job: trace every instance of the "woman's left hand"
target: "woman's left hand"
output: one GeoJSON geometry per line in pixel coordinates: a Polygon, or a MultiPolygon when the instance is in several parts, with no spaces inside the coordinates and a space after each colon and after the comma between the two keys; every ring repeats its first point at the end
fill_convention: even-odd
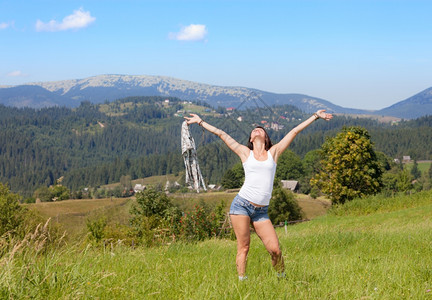
{"type": "Polygon", "coordinates": [[[333,117],[333,115],[328,113],[325,113],[326,110],[319,110],[315,113],[319,116],[318,117],[327,121],[331,120],[333,117]]]}

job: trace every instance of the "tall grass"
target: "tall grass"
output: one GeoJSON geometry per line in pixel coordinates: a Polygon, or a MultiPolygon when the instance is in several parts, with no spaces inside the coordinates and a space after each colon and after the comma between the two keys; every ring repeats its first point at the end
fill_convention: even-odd
{"type": "Polygon", "coordinates": [[[409,197],[400,198],[401,204],[372,212],[345,215],[341,213],[320,217],[310,222],[288,227],[287,232],[282,228],[278,230],[286,264],[287,277],[279,281],[270,265],[270,258],[258,237],[253,234],[248,262],[248,281],[239,282],[235,270],[236,241],[227,240],[210,240],[194,244],[175,243],[164,247],[135,249],[115,245],[104,248],[84,247],[63,247],[45,254],[33,255],[31,251],[21,253],[10,260],[0,260],[0,298],[11,299],[33,298],[42,299],[262,299],[432,299],[432,206],[429,193],[423,193],[404,208],[403,199],[410,201],[409,197]]]}
{"type": "Polygon", "coordinates": [[[394,211],[406,208],[416,207],[424,205],[432,204],[432,190],[424,191],[408,195],[401,193],[391,197],[381,194],[365,198],[358,198],[341,205],[335,205],[330,209],[329,213],[335,215],[360,215],[369,214],[377,212],[387,212],[394,211]]]}

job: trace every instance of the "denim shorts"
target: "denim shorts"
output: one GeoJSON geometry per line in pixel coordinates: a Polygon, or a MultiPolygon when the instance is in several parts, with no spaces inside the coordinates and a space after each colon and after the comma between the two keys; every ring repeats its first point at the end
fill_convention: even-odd
{"type": "Polygon", "coordinates": [[[251,220],[251,222],[255,222],[264,221],[269,219],[268,212],[268,206],[259,207],[252,204],[252,203],[245,199],[237,195],[232,202],[230,209],[230,215],[242,215],[249,216],[251,220]]]}

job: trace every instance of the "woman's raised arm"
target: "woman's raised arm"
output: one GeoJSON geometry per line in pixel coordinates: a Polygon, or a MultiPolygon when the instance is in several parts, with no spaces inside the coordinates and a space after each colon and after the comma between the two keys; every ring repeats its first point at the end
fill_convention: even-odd
{"type": "Polygon", "coordinates": [[[187,124],[191,124],[196,123],[201,126],[208,131],[216,135],[221,138],[224,143],[235,153],[239,156],[242,162],[246,161],[249,156],[250,151],[249,148],[239,143],[224,131],[215,127],[215,126],[211,125],[203,120],[196,114],[190,114],[191,117],[183,117],[187,120],[187,124]]]}
{"type": "Polygon", "coordinates": [[[327,121],[331,120],[334,116],[331,114],[325,113],[325,110],[319,110],[309,118],[294,128],[278,143],[273,146],[270,150],[276,162],[281,154],[285,151],[294,139],[298,133],[299,133],[304,129],[314,122],[315,120],[319,119],[323,119],[327,121]]]}

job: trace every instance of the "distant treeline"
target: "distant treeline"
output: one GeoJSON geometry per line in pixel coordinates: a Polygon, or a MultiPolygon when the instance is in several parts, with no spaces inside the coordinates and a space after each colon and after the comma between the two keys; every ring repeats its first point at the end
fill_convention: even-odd
{"type": "MultiPolygon", "coordinates": [[[[189,112],[182,99],[162,97],[130,97],[113,102],[95,105],[88,102],[82,102],[78,108],[73,109],[61,107],[38,109],[5,107],[0,104],[0,182],[8,183],[13,191],[29,197],[37,187],[53,185],[57,179],[63,176],[63,184],[73,191],[85,187],[96,186],[119,181],[121,176],[130,175],[132,179],[155,175],[176,174],[184,170],[180,147],[180,131],[183,120],[182,115],[189,112]]],[[[319,148],[327,136],[334,136],[343,126],[360,125],[369,130],[376,149],[391,157],[400,158],[404,155],[409,155],[416,160],[432,158],[432,117],[424,117],[416,120],[400,122],[398,125],[382,124],[370,119],[341,117],[336,117],[330,122],[318,121],[303,132],[296,139],[290,149],[301,156],[312,150],[319,148]]],[[[211,108],[202,103],[195,103],[193,107],[203,113],[203,117],[210,123],[224,130],[240,142],[245,144],[253,124],[269,123],[277,122],[285,127],[279,131],[269,130],[270,137],[277,143],[289,130],[308,116],[290,105],[273,107],[269,109],[240,111],[227,115],[221,107],[212,112],[211,108]],[[236,119],[240,116],[244,117],[241,122],[236,119]]],[[[190,126],[197,145],[200,165],[204,176],[209,183],[219,183],[225,172],[238,162],[238,158],[216,137],[197,126],[190,126]]]]}

